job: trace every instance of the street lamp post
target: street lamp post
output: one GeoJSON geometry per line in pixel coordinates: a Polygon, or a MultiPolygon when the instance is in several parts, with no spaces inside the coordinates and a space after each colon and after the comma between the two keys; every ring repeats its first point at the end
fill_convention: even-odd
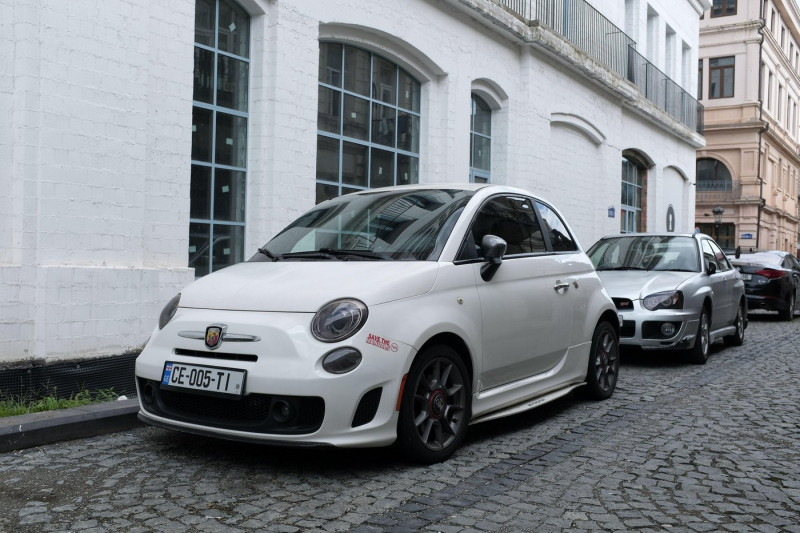
{"type": "Polygon", "coordinates": [[[715,239],[719,245],[719,228],[722,221],[722,217],[725,209],[718,205],[711,210],[714,216],[715,228],[715,239]]]}

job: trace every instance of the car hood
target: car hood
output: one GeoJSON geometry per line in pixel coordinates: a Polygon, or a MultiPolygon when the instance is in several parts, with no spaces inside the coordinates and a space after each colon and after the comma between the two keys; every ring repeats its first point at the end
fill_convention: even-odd
{"type": "Polygon", "coordinates": [[[419,295],[428,292],[434,284],[438,270],[438,262],[378,261],[284,261],[280,262],[247,262],[234,265],[197,280],[181,291],[180,307],[233,310],[291,312],[315,312],[323,305],[332,300],[349,297],[359,299],[368,306],[419,295]]]}
{"type": "Polygon", "coordinates": [[[687,280],[699,274],[695,272],[642,271],[641,271],[599,271],[597,272],[610,296],[614,298],[625,298],[633,300],[638,300],[652,294],[676,289],[687,280]]]}

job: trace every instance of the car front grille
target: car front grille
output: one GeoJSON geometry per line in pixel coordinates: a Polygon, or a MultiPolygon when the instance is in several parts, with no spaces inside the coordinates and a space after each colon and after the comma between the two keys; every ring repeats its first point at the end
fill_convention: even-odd
{"type": "Polygon", "coordinates": [[[144,409],[152,414],[169,419],[223,429],[274,434],[303,434],[315,432],[322,424],[325,413],[324,401],[321,397],[287,396],[256,394],[245,395],[240,398],[223,398],[201,394],[191,391],[162,390],[158,381],[149,380],[138,378],[139,391],[144,409]]]}

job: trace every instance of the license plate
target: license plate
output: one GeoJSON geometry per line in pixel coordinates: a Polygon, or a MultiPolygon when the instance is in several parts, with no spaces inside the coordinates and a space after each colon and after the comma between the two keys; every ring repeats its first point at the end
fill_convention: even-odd
{"type": "Polygon", "coordinates": [[[174,362],[166,362],[164,368],[161,381],[161,387],[165,389],[190,389],[216,395],[239,397],[243,394],[246,375],[246,370],[213,367],[174,362]]]}
{"type": "Polygon", "coordinates": [[[752,275],[750,274],[742,273],[741,275],[743,280],[745,281],[749,281],[752,279],[752,275]]]}

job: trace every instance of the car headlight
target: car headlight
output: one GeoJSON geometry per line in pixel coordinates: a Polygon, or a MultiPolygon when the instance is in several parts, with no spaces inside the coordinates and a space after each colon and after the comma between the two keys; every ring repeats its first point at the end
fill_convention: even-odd
{"type": "Polygon", "coordinates": [[[644,298],[642,302],[644,308],[653,311],[661,309],[683,309],[683,296],[681,291],[670,291],[650,295],[644,298]]]}
{"type": "Polygon", "coordinates": [[[311,331],[315,338],[323,342],[331,343],[341,341],[355,334],[365,323],[368,315],[368,311],[366,305],[356,299],[343,299],[330,302],[318,310],[311,323],[311,331]]]}
{"type": "Polygon", "coordinates": [[[181,294],[179,293],[171,299],[165,306],[161,312],[159,319],[159,329],[163,329],[169,322],[174,316],[177,310],[179,303],[181,294]]]}

